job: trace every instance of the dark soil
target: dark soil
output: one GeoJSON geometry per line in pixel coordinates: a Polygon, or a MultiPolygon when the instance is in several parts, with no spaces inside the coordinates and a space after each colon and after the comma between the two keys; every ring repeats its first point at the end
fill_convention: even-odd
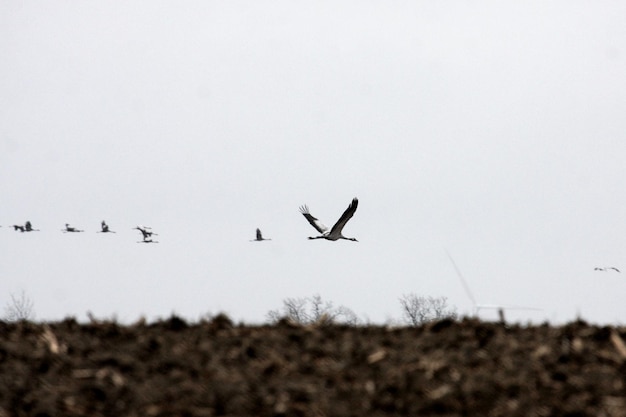
{"type": "Polygon", "coordinates": [[[591,326],[581,321],[562,326],[514,326],[470,320],[437,322],[417,328],[318,326],[301,327],[286,323],[270,326],[233,325],[227,317],[219,316],[211,321],[189,324],[175,316],[163,322],[125,326],[110,322],[80,324],[71,319],[56,323],[0,323],[0,417],[19,416],[419,416],[626,416],[626,329],[591,326]]]}

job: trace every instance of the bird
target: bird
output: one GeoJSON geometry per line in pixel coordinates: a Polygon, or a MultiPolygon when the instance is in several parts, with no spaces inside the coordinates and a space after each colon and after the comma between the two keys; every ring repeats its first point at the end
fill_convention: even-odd
{"type": "Polygon", "coordinates": [[[30,221],[26,221],[26,222],[24,227],[26,232],[37,231],[39,231],[39,229],[33,229],[30,221]]]}
{"type": "Polygon", "coordinates": [[[151,236],[154,235],[159,235],[151,231],[151,227],[143,226],[135,226],[137,227],[133,228],[139,230],[142,234],[144,243],[157,243],[159,242],[154,242],[151,240],[151,236]]]}
{"type": "Polygon", "coordinates": [[[256,239],[252,240],[250,240],[251,242],[258,241],[271,240],[273,239],[267,238],[263,238],[261,230],[258,227],[256,230],[256,239]]]}
{"type": "Polygon", "coordinates": [[[117,233],[115,232],[110,230],[109,227],[104,220],[101,223],[101,231],[97,232],[98,233],[117,233]]]}
{"type": "Polygon", "coordinates": [[[12,226],[16,232],[18,230],[21,232],[26,232],[39,231],[39,229],[33,229],[30,221],[26,221],[25,224],[26,225],[12,225],[12,226]]]}
{"type": "Polygon", "coordinates": [[[334,241],[342,239],[358,242],[358,240],[354,238],[349,238],[342,235],[342,230],[346,224],[353,216],[358,206],[358,199],[355,197],[339,219],[330,230],[316,218],[310,214],[308,206],[306,205],[300,207],[300,211],[308,221],[321,235],[314,237],[310,237],[307,239],[324,239],[334,241]]]}
{"type": "Polygon", "coordinates": [[[74,227],[71,227],[67,222],[65,225],[65,229],[62,229],[63,234],[64,233],[71,232],[73,233],[84,232],[84,230],[80,230],[74,227]]]}
{"type": "Polygon", "coordinates": [[[594,271],[603,271],[605,272],[609,270],[613,270],[619,273],[620,271],[618,268],[614,267],[596,267],[595,266],[594,271]]]}

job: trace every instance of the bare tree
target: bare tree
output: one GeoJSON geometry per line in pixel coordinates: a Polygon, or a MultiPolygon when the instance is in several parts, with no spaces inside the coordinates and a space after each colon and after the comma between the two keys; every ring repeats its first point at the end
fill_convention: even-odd
{"type": "Polygon", "coordinates": [[[357,325],[359,322],[357,315],[350,309],[344,306],[335,307],[331,301],[323,301],[320,295],[315,295],[311,297],[299,298],[288,298],[283,301],[283,306],[281,310],[271,310],[267,313],[267,317],[270,322],[275,323],[284,318],[291,320],[296,323],[301,324],[340,324],[357,325]]]}
{"type": "Polygon", "coordinates": [[[344,306],[339,306],[337,309],[337,315],[341,318],[340,322],[347,325],[352,326],[356,326],[362,323],[358,316],[351,309],[344,306]]]}
{"type": "Polygon", "coordinates": [[[444,319],[457,319],[456,309],[448,306],[446,297],[419,296],[413,293],[403,295],[399,300],[402,306],[403,318],[409,325],[417,326],[432,321],[444,319]]]}
{"type": "Polygon", "coordinates": [[[306,310],[306,306],[307,300],[302,298],[287,298],[284,302],[283,307],[284,315],[299,323],[302,323],[310,321],[310,315],[306,310]]]}
{"type": "Polygon", "coordinates": [[[14,322],[17,321],[26,321],[34,319],[34,304],[32,300],[26,296],[25,292],[22,291],[19,298],[12,294],[10,296],[11,300],[5,307],[5,313],[4,320],[14,322]]]}

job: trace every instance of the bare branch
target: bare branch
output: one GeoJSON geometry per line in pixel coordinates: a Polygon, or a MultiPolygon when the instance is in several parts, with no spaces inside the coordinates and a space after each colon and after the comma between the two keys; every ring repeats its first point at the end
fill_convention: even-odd
{"type": "Polygon", "coordinates": [[[358,325],[359,319],[353,311],[344,306],[335,307],[331,301],[324,301],[318,293],[312,297],[300,298],[288,298],[284,300],[282,310],[270,310],[266,316],[270,322],[275,323],[284,318],[289,319],[296,323],[303,324],[316,324],[321,325],[339,323],[351,325],[358,325]]]}
{"type": "Polygon", "coordinates": [[[34,304],[32,300],[26,296],[25,292],[23,290],[18,298],[11,293],[11,301],[5,307],[5,320],[10,322],[19,321],[26,321],[34,319],[34,304]]]}
{"type": "Polygon", "coordinates": [[[453,319],[457,318],[456,310],[448,307],[446,297],[440,297],[436,298],[431,296],[425,297],[410,293],[402,296],[399,300],[401,304],[404,320],[409,324],[413,326],[418,326],[428,322],[448,318],[453,319]]]}

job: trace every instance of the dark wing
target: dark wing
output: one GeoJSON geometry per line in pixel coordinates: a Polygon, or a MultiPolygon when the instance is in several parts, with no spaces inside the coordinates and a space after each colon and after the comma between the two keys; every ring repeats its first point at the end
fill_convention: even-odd
{"type": "Polygon", "coordinates": [[[259,228],[257,228],[256,231],[256,240],[263,240],[262,234],[259,228]]]}
{"type": "Polygon", "coordinates": [[[348,208],[344,212],[340,218],[335,224],[332,229],[330,233],[332,235],[336,233],[340,233],[347,222],[351,219],[355,212],[358,206],[358,199],[354,197],[348,208]]]}
{"type": "Polygon", "coordinates": [[[300,207],[300,211],[303,215],[314,228],[319,232],[323,234],[327,232],[328,231],[328,227],[326,226],[317,219],[310,214],[309,209],[307,205],[305,205],[300,207]]]}
{"type": "Polygon", "coordinates": [[[620,272],[620,270],[618,268],[614,267],[610,268],[616,271],[616,272],[620,272]]]}

